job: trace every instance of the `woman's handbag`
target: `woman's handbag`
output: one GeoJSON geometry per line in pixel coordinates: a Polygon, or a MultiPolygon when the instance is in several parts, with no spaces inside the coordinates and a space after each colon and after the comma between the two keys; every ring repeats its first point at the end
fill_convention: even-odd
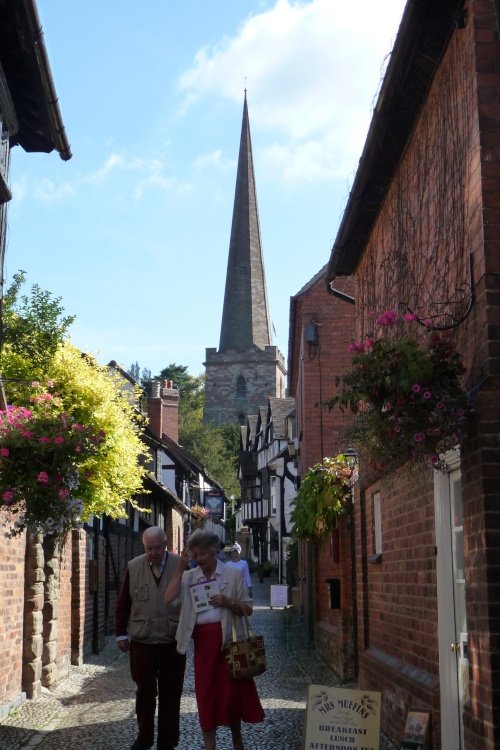
{"type": "Polygon", "coordinates": [[[262,674],[267,668],[264,641],[263,635],[254,635],[247,617],[243,616],[242,620],[244,623],[246,631],[246,637],[241,640],[237,640],[236,623],[234,614],[232,617],[232,641],[224,647],[223,652],[227,663],[230,676],[232,680],[242,680],[262,674]]]}

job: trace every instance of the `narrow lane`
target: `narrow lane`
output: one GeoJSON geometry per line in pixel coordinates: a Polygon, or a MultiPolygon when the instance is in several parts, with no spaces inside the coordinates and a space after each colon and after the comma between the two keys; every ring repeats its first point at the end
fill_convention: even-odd
{"type": "MultiPolygon", "coordinates": [[[[26,702],[0,724],[0,750],[129,750],[136,736],[136,724],[134,708],[134,685],[129,674],[128,657],[117,650],[113,638],[103,651],[82,667],[73,667],[69,676],[52,692],[45,691],[42,699],[26,702]]],[[[265,636],[268,671],[255,679],[266,715],[265,723],[257,725],[244,725],[243,733],[246,750],[301,750],[308,684],[312,683],[331,685],[338,684],[335,675],[305,642],[305,632],[298,616],[290,610],[269,609],[269,584],[253,583],[255,602],[252,624],[254,631],[265,636]]],[[[177,750],[203,750],[195,703],[192,655],[190,650],[182,702],[181,739],[177,750]]],[[[231,750],[230,731],[219,727],[217,750],[231,750]]],[[[393,746],[384,739],[380,748],[391,750],[393,746]]]]}

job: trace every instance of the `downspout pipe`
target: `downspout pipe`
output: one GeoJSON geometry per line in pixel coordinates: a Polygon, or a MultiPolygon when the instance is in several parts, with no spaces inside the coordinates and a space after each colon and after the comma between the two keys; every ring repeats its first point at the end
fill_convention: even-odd
{"type": "Polygon", "coordinates": [[[66,135],[56,92],[44,39],[42,27],[35,0],[22,0],[27,16],[38,66],[43,85],[48,112],[55,136],[55,147],[59,154],[61,159],[65,161],[71,159],[72,155],[70,145],[66,135]]]}

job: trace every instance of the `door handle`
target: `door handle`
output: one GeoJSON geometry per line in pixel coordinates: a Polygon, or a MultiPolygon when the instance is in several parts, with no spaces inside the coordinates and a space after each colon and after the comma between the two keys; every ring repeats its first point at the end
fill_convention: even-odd
{"type": "Polygon", "coordinates": [[[456,643],[451,643],[451,648],[452,652],[456,653],[460,655],[461,653],[461,646],[460,642],[454,642],[456,643]]]}

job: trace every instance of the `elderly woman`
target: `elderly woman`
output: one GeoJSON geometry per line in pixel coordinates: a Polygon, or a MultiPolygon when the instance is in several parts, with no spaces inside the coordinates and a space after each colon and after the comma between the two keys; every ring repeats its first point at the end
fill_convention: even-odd
{"type": "Polygon", "coordinates": [[[264,713],[252,678],[236,682],[230,679],[222,647],[231,640],[233,614],[237,619],[252,613],[252,604],[240,570],[229,568],[216,558],[219,547],[219,538],[214,534],[199,528],[191,534],[187,541],[187,546],[181,555],[177,569],[165,593],[165,600],[168,605],[181,596],[181,612],[176,636],[178,653],[185,654],[192,637],[194,641],[194,657],[195,689],[200,724],[203,734],[205,750],[216,750],[216,730],[218,726],[230,726],[234,750],[244,750],[241,732],[241,721],[255,723],[263,721],[264,713]],[[197,567],[188,569],[190,559],[197,563],[197,567]],[[204,601],[204,594],[209,591],[208,601],[204,601]]]}

